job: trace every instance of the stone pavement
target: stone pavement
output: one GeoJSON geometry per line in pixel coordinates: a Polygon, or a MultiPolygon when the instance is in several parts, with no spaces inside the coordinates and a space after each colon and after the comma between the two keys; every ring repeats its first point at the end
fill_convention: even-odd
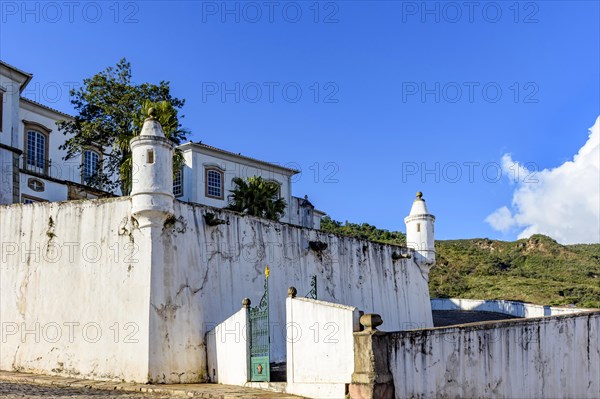
{"type": "Polygon", "coordinates": [[[0,371],[0,398],[14,399],[29,398],[56,398],[64,399],[68,398],[87,399],[101,398],[120,399],[163,399],[177,397],[191,397],[213,399],[300,399],[300,397],[291,395],[242,387],[214,384],[154,385],[87,380],[65,377],[50,376],[16,372],[0,371]]]}

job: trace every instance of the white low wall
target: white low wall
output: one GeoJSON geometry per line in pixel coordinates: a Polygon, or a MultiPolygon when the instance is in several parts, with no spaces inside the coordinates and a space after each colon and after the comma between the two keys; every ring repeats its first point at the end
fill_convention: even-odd
{"type": "Polygon", "coordinates": [[[242,308],[242,309],[207,333],[206,337],[207,351],[208,372],[211,382],[224,384],[237,385],[243,385],[248,381],[250,347],[249,346],[250,341],[247,334],[249,330],[249,308],[242,308]]]}
{"type": "Polygon", "coordinates": [[[128,198],[93,201],[0,206],[0,322],[1,326],[0,369],[78,376],[88,378],[147,382],[148,370],[148,326],[150,291],[149,267],[133,236],[129,216],[130,202],[128,198]]]}
{"type": "Polygon", "coordinates": [[[287,385],[286,392],[305,396],[311,398],[327,399],[326,398],[336,399],[344,397],[346,384],[350,384],[352,374],[354,370],[354,343],[353,332],[359,331],[360,326],[359,321],[360,315],[357,308],[338,304],[303,298],[292,298],[288,297],[286,302],[288,327],[287,348],[287,385]]]}
{"type": "Polygon", "coordinates": [[[573,308],[544,306],[514,301],[498,300],[482,300],[451,298],[435,298],[431,299],[431,310],[459,310],[478,311],[493,312],[511,315],[512,316],[525,318],[551,316],[565,314],[579,313],[583,311],[593,311],[594,309],[573,308]]]}
{"type": "Polygon", "coordinates": [[[457,398],[461,397],[526,398],[600,398],[600,346],[598,336],[600,329],[600,311],[530,319],[518,319],[446,328],[440,328],[393,333],[389,335],[389,354],[390,370],[393,376],[396,398],[457,398]]]}

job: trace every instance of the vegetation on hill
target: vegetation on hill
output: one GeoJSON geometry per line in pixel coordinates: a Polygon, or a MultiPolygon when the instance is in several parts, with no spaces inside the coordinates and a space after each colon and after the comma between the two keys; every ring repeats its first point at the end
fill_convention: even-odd
{"type": "Polygon", "coordinates": [[[324,216],[321,221],[321,230],[343,235],[371,241],[403,246],[406,242],[405,234],[401,232],[391,232],[387,230],[375,228],[376,227],[366,223],[360,224],[351,223],[347,221],[343,223],[333,220],[328,216],[324,216]]]}
{"type": "MultiPolygon", "coordinates": [[[[600,244],[561,245],[551,238],[540,234],[525,239],[509,242],[486,239],[473,239],[436,241],[437,263],[430,273],[429,289],[432,297],[456,297],[480,299],[506,299],[546,305],[571,305],[600,308],[600,244]]],[[[326,217],[322,220],[321,229],[329,232],[396,245],[405,245],[405,237],[403,233],[378,229],[370,224],[339,223],[326,217]]]]}

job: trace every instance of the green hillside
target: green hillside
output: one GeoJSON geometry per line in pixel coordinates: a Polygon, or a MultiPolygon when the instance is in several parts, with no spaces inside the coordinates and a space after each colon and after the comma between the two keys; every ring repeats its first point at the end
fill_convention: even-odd
{"type": "MultiPolygon", "coordinates": [[[[430,292],[432,297],[456,297],[480,299],[507,299],[547,305],[566,305],[573,304],[580,307],[593,307],[600,308],[600,244],[561,245],[551,238],[543,235],[534,235],[529,238],[510,242],[486,239],[475,239],[436,241],[437,263],[430,273],[430,292]]],[[[397,245],[405,245],[404,233],[385,231],[368,224],[340,223],[325,217],[322,222],[321,229],[329,232],[397,245]]]]}

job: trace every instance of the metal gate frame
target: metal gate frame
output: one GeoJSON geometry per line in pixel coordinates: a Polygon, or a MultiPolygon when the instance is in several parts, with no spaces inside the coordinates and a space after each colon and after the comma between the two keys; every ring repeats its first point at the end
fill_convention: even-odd
{"type": "Polygon", "coordinates": [[[310,299],[314,299],[317,300],[317,277],[316,275],[312,275],[311,277],[310,284],[311,289],[307,294],[305,297],[310,299]]]}
{"type": "Polygon", "coordinates": [[[250,309],[250,374],[250,381],[255,382],[270,382],[270,339],[269,316],[269,286],[268,282],[270,273],[270,270],[267,264],[265,271],[264,293],[258,305],[250,309]]]}

